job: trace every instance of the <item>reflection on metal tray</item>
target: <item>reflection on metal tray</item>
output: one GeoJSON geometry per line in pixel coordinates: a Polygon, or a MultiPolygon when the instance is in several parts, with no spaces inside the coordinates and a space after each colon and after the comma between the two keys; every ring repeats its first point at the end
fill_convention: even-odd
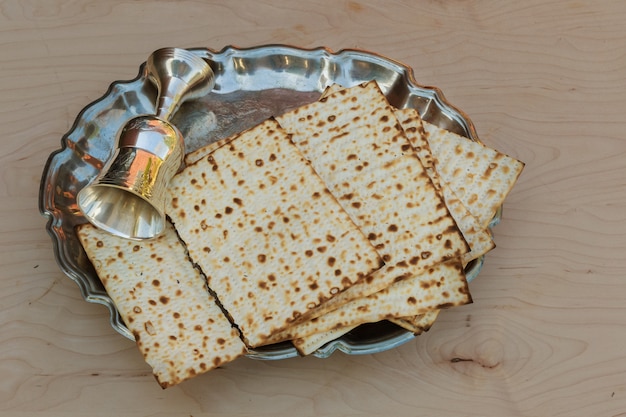
{"type": "MultiPolygon", "coordinates": [[[[247,49],[227,47],[220,51],[193,49],[194,53],[210,61],[216,76],[216,85],[211,93],[199,99],[183,104],[172,121],[183,132],[187,152],[255,125],[268,118],[317,99],[324,88],[334,83],[348,87],[371,80],[376,80],[392,105],[399,108],[416,108],[426,121],[478,141],[474,128],[466,115],[449,104],[438,89],[417,85],[408,67],[376,54],[353,50],[345,50],[335,53],[323,48],[308,50],[279,45],[268,45],[247,49]]],[[[133,339],[87,258],[74,232],[75,226],[85,222],[76,205],[76,194],[97,175],[111,154],[117,132],[127,120],[136,115],[154,112],[155,88],[144,76],[142,66],[135,80],[114,82],[104,96],[83,109],[70,130],[62,139],[62,147],[51,155],[44,170],[40,190],[40,212],[48,218],[47,229],[52,239],[57,262],[65,274],[77,283],[83,296],[87,301],[105,305],[109,309],[111,326],[124,336],[133,339]]],[[[361,326],[321,348],[313,355],[326,358],[337,349],[349,354],[376,353],[395,347],[413,338],[412,334],[388,322],[382,322],[361,326]]],[[[297,356],[297,352],[289,342],[255,349],[248,356],[260,359],[282,359],[297,356]]],[[[483,261],[482,257],[466,267],[468,279],[472,279],[479,273],[483,261]]]]}

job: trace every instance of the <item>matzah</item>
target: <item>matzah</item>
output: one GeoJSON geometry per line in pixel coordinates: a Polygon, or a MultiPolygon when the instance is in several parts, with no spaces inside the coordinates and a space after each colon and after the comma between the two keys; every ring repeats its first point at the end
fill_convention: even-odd
{"type": "Polygon", "coordinates": [[[389,319],[389,321],[411,332],[416,335],[418,335],[429,330],[434,323],[440,312],[440,310],[435,310],[419,315],[410,317],[394,318],[389,319]]]}
{"type": "Polygon", "coordinates": [[[152,368],[157,381],[164,389],[233,360],[247,352],[237,330],[233,327],[207,290],[205,280],[189,261],[184,248],[171,225],[167,224],[163,234],[152,240],[134,241],[114,236],[89,224],[84,224],[77,229],[77,235],[104,286],[128,328],[134,335],[137,345],[145,360],[152,368]]]}
{"type": "Polygon", "coordinates": [[[524,167],[523,163],[495,150],[456,134],[445,130],[423,120],[424,127],[437,171],[442,181],[449,185],[452,190],[470,212],[478,221],[481,226],[486,228],[512,188],[524,167]]]}
{"type": "MultiPolygon", "coordinates": [[[[308,355],[316,351],[327,343],[336,339],[344,335],[357,327],[357,325],[352,325],[347,327],[343,327],[313,334],[293,340],[293,344],[300,355],[308,355]]],[[[429,330],[439,314],[440,310],[434,310],[417,316],[397,319],[386,319],[391,322],[411,332],[415,335],[418,335],[429,330]]]]}
{"type": "Polygon", "coordinates": [[[460,259],[454,259],[435,265],[416,277],[396,282],[387,288],[371,295],[351,301],[334,310],[320,316],[292,326],[275,336],[274,340],[292,340],[315,334],[359,324],[375,322],[389,318],[414,316],[427,313],[433,310],[452,307],[466,304],[472,302],[466,280],[458,278],[464,276],[462,263],[460,259]]]}
{"type": "Polygon", "coordinates": [[[192,258],[206,274],[209,285],[240,329],[247,344],[253,347],[265,344],[269,336],[287,327],[295,320],[343,291],[381,267],[382,261],[372,246],[331,194],[311,166],[276,122],[271,119],[245,132],[174,176],[170,186],[171,204],[166,211],[173,221],[192,258]]]}
{"type": "MultiPolygon", "coordinates": [[[[408,139],[438,192],[443,199],[469,246],[470,251],[463,255],[463,259],[466,264],[493,249],[495,245],[488,230],[478,224],[478,220],[471,214],[452,190],[446,183],[442,183],[436,170],[432,153],[427,138],[427,134],[424,129],[423,123],[418,111],[412,108],[394,109],[394,113],[401,125],[408,139]]],[[[322,98],[345,89],[337,84],[333,84],[325,89],[322,98]]]]}
{"type": "Polygon", "coordinates": [[[292,343],[300,355],[305,356],[314,352],[327,343],[336,339],[357,327],[359,325],[351,325],[353,326],[344,327],[310,335],[306,337],[298,338],[292,341],[292,343]]]}
{"type": "Polygon", "coordinates": [[[319,101],[296,109],[277,118],[281,126],[293,135],[293,140],[356,224],[371,241],[386,263],[384,268],[329,302],[319,313],[327,311],[347,300],[363,297],[387,287],[394,282],[415,275],[445,260],[461,256],[469,250],[467,244],[412,148],[386,99],[374,81],[327,95],[319,101]]]}
{"type": "Polygon", "coordinates": [[[184,155],[184,161],[185,165],[191,165],[204,157],[208,155],[215,150],[227,144],[239,136],[239,133],[216,141],[208,144],[184,155]]]}
{"type": "Polygon", "coordinates": [[[435,187],[439,192],[470,248],[470,251],[463,255],[463,260],[465,264],[485,254],[496,246],[490,234],[486,227],[481,226],[476,218],[469,211],[452,190],[448,184],[441,181],[436,168],[420,115],[415,109],[403,109],[395,111],[396,116],[401,124],[418,157],[425,168],[435,187]]]}

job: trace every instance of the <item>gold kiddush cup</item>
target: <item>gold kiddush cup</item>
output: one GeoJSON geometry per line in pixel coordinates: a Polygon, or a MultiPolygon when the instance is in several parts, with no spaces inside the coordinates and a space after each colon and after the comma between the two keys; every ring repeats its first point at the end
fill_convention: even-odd
{"type": "Polygon", "coordinates": [[[140,115],[129,120],[119,132],[113,154],[95,180],[77,194],[77,204],[87,220],[96,226],[115,235],[136,240],[152,238],[160,234],[165,228],[165,207],[168,196],[167,187],[171,179],[182,166],[184,154],[184,138],[178,129],[169,121],[182,102],[205,95],[213,88],[215,81],[214,73],[206,61],[187,50],[175,48],[164,48],[154,52],[145,64],[145,76],[157,87],[156,115],[140,115]]]}

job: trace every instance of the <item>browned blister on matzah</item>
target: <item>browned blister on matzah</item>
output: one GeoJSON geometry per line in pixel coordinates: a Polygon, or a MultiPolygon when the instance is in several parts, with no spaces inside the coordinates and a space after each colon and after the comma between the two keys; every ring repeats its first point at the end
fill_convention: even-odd
{"type": "Polygon", "coordinates": [[[186,168],[173,178],[170,188],[173,200],[167,210],[192,258],[206,274],[209,285],[240,329],[249,346],[263,345],[271,335],[287,327],[295,320],[343,291],[381,267],[382,261],[368,240],[355,225],[287,135],[274,120],[268,120],[234,139],[186,168]]]}
{"type": "Polygon", "coordinates": [[[135,338],[138,347],[147,363],[152,367],[156,379],[164,389],[233,360],[247,352],[238,332],[231,324],[206,288],[206,282],[190,261],[172,226],[168,223],[163,234],[153,240],[135,241],[114,236],[89,224],[79,226],[77,234],[104,287],[116,306],[124,322],[135,338]]]}

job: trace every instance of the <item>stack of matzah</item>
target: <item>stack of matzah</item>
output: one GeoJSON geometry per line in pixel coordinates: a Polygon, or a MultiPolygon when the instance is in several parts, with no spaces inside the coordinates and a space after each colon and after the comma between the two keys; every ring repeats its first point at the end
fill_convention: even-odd
{"type": "MultiPolygon", "coordinates": [[[[174,178],[170,187],[171,203],[167,211],[188,254],[163,247],[168,253],[165,270],[194,276],[194,297],[206,297],[199,316],[209,315],[229,337],[220,336],[233,350],[226,355],[202,345],[203,358],[188,357],[185,372],[181,373],[181,365],[161,356],[158,349],[146,348],[144,334],[161,334],[151,326],[139,326],[138,344],[161,382],[163,372],[176,375],[162,384],[167,386],[208,369],[205,357],[212,357],[214,366],[235,358],[245,349],[230,326],[234,326],[247,347],[252,348],[290,339],[303,355],[362,324],[386,319],[417,334],[429,329],[441,309],[471,303],[463,266],[495,247],[487,226],[524,166],[519,161],[422,121],[417,111],[392,109],[375,82],[346,89],[332,86],[318,102],[312,103],[185,156],[187,167],[174,178]],[[198,273],[191,263],[200,269],[222,310],[217,309],[209,293],[198,285],[198,273]],[[182,260],[188,267],[175,266],[182,260]]],[[[96,268],[118,308],[132,313],[137,302],[154,307],[147,319],[151,322],[169,315],[150,293],[125,289],[129,285],[142,287],[139,281],[116,280],[112,285],[106,267],[96,268]],[[127,293],[136,298],[124,308],[127,293]]],[[[93,250],[85,228],[83,242],[94,265],[110,265],[118,253],[93,250]]],[[[162,326],[173,351],[184,334],[175,335],[170,329],[178,323],[171,320],[162,326]]],[[[128,274],[156,273],[139,267],[145,255],[140,251],[126,255],[136,260],[128,274]]],[[[184,329],[199,319],[197,314],[184,317],[184,329]]],[[[130,328],[136,317],[128,313],[124,318],[130,328]]],[[[181,243],[169,236],[175,247],[181,243]]],[[[187,299],[183,292],[177,300],[187,299]]]]}
{"type": "Polygon", "coordinates": [[[267,120],[189,166],[174,178],[171,184],[172,204],[167,210],[192,258],[206,274],[208,283],[241,331],[248,346],[254,347],[266,344],[271,336],[285,329],[301,317],[309,316],[310,312],[381,267],[382,260],[369,241],[352,221],[284,131],[275,120],[267,120]]]}
{"type": "MultiPolygon", "coordinates": [[[[463,265],[491,250],[494,245],[487,227],[489,222],[517,179],[523,168],[523,163],[482,145],[422,121],[417,111],[410,109],[394,110],[395,122],[399,123],[412,148],[466,240],[471,250],[460,257],[463,265]]],[[[344,309],[351,308],[358,310],[368,306],[362,302],[352,302],[331,313],[291,329],[284,336],[292,339],[301,353],[311,353],[325,343],[352,329],[356,323],[338,320],[338,316],[345,316],[344,309]],[[332,326],[336,321],[341,324],[332,326]]],[[[367,90],[380,100],[382,95],[374,83],[343,90],[334,86],[328,89],[321,101],[332,101],[331,109],[345,111],[358,110],[357,103],[361,93],[353,94],[360,90],[367,90]]],[[[437,309],[426,305],[426,312],[404,317],[397,310],[393,316],[381,314],[377,318],[384,318],[417,333],[429,328],[437,316],[437,309]]],[[[296,109],[278,120],[295,131],[303,131],[302,123],[309,118],[309,128],[316,120],[301,109],[296,109]]],[[[407,286],[411,283],[396,284],[377,294],[382,300],[391,299],[393,294],[402,286],[407,286]]],[[[306,147],[310,137],[318,138],[319,132],[300,135],[306,147]]],[[[416,286],[411,290],[419,294],[423,289],[416,286]]],[[[350,134],[340,131],[333,131],[337,135],[350,134]]],[[[381,114],[374,110],[369,115],[381,114]]],[[[320,107],[319,103],[307,107],[320,107]]],[[[429,274],[421,273],[422,279],[429,274]]]]}

